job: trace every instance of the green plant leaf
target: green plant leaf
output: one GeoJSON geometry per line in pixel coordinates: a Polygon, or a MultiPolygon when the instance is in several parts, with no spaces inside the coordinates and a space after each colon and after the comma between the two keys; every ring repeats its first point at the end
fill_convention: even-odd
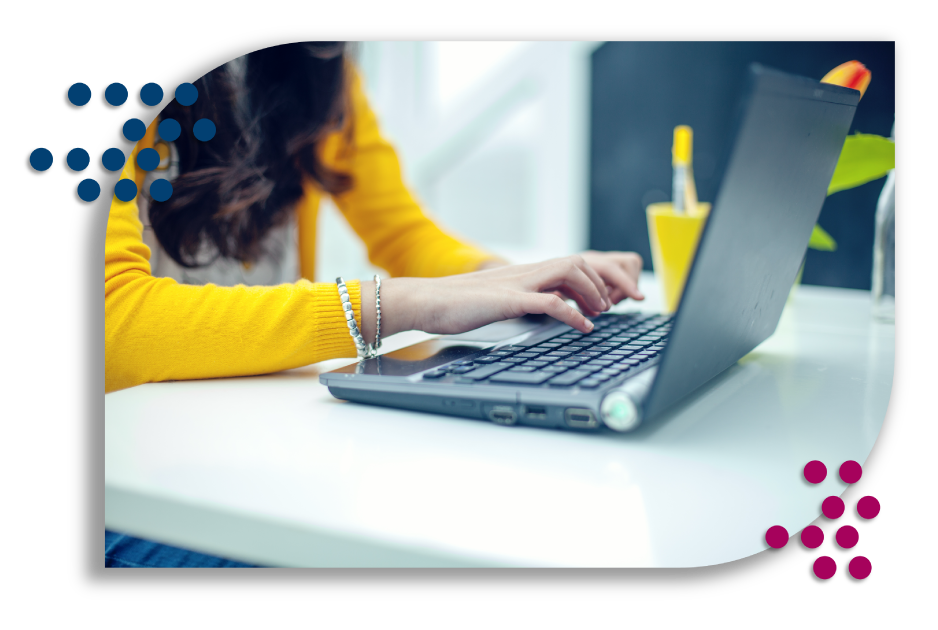
{"type": "Polygon", "coordinates": [[[857,133],[846,138],[840,157],[828,188],[828,195],[843,190],[853,188],[886,175],[895,167],[895,144],[893,140],[877,135],[857,133]]]}
{"type": "Polygon", "coordinates": [[[809,242],[808,247],[812,249],[823,251],[835,251],[837,247],[836,241],[819,225],[816,224],[813,229],[809,242]]]}

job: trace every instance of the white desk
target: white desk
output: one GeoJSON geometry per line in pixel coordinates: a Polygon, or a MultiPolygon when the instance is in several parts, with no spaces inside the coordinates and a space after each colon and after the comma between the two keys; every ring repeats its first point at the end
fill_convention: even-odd
{"type": "MultiPolygon", "coordinates": [[[[319,374],[349,362],[341,359],[269,376],[145,385],[106,396],[105,524],[108,528],[229,557],[265,564],[296,566],[700,566],[732,561],[764,550],[764,530],[778,523],[794,534],[819,515],[821,499],[845,489],[837,477],[838,465],[849,458],[864,463],[879,433],[889,400],[894,363],[894,326],[873,321],[867,292],[799,287],[774,336],[665,419],[631,434],[589,434],[496,425],[486,422],[355,405],[335,400],[318,381],[319,374]],[[803,465],[814,458],[828,464],[828,482],[812,487],[800,476],[803,465]]],[[[410,332],[392,339],[391,349],[425,337],[410,332]]],[[[652,311],[658,300],[652,283],[642,283],[652,311]]]]}

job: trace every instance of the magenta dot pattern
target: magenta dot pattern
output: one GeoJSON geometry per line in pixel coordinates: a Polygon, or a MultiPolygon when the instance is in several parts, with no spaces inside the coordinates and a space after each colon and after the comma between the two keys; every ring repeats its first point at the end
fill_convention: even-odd
{"type": "Polygon", "coordinates": [[[871,561],[864,556],[855,556],[850,562],[848,566],[848,570],[850,574],[854,579],[861,580],[865,579],[870,575],[872,568],[871,561]]]}
{"type": "Polygon", "coordinates": [[[821,556],[814,562],[813,567],[814,574],[819,578],[826,581],[835,575],[837,568],[836,562],[829,556],[821,556]]]}
{"type": "MultiPolygon", "coordinates": [[[[851,525],[843,525],[837,528],[832,542],[842,549],[852,549],[859,544],[860,537],[858,529],[851,525]]],[[[812,570],[817,579],[827,581],[837,574],[837,562],[831,556],[823,555],[813,561],[812,570]]],[[[871,560],[862,555],[856,555],[849,561],[846,572],[855,580],[864,580],[871,574],[872,568],[871,560]]],[[[824,544],[825,534],[821,527],[814,525],[808,525],[800,533],[800,541],[805,549],[818,549],[824,544]]],[[[863,472],[860,464],[853,460],[846,460],[838,467],[839,481],[848,484],[854,484],[860,481],[863,472]]],[[[803,467],[802,473],[806,481],[812,484],[819,484],[827,478],[827,467],[821,460],[812,460],[803,467]]],[[[847,507],[838,495],[830,495],[824,499],[821,505],[821,512],[829,520],[839,519],[844,513],[847,507]]],[[[862,519],[869,520],[874,518],[879,514],[881,507],[879,502],[874,496],[864,496],[856,503],[856,512],[862,519]]],[[[790,538],[788,532],[783,526],[775,525],[766,530],[765,539],[769,547],[779,549],[785,546],[790,538]]]]}
{"type": "Polygon", "coordinates": [[[823,462],[817,460],[813,460],[805,465],[803,472],[805,479],[810,483],[817,484],[823,481],[827,475],[827,469],[823,462]]]}
{"type": "Polygon", "coordinates": [[[845,506],[842,500],[837,496],[829,496],[822,502],[822,513],[829,519],[834,520],[842,516],[845,510],[845,506]]]}
{"type": "Polygon", "coordinates": [[[862,475],[862,467],[856,461],[850,460],[842,464],[839,470],[839,474],[842,481],[849,484],[853,484],[859,481],[862,475]]]}
{"type": "Polygon", "coordinates": [[[842,548],[846,549],[853,548],[859,540],[859,534],[855,527],[847,525],[839,528],[835,537],[837,544],[842,548]]]}
{"type": "Polygon", "coordinates": [[[787,543],[789,539],[789,535],[787,531],[784,527],[776,525],[769,528],[766,533],[765,537],[767,544],[771,547],[776,549],[784,547],[787,543]]]}
{"type": "Polygon", "coordinates": [[[814,549],[820,546],[824,540],[824,535],[823,530],[816,526],[810,525],[802,530],[801,539],[802,544],[807,548],[814,549]]]}
{"type": "Polygon", "coordinates": [[[874,496],[864,496],[858,501],[857,508],[857,512],[860,517],[868,520],[876,517],[880,511],[880,503],[874,496]]]}

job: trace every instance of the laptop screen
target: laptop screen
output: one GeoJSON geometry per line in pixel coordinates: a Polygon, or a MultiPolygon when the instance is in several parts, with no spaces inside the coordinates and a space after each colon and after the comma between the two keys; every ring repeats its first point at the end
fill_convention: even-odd
{"type": "Polygon", "coordinates": [[[723,181],[704,231],[688,278],[669,341],[645,405],[645,418],[658,414],[731,366],[774,332],[791,287],[798,272],[859,99],[859,92],[754,66],[750,70],[750,77],[723,181]]]}

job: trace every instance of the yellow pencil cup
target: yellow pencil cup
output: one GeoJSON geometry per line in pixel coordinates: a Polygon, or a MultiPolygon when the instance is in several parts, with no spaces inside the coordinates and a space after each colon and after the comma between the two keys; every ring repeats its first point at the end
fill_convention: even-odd
{"type": "Polygon", "coordinates": [[[692,262],[702,230],[711,207],[710,203],[698,203],[696,210],[683,213],[675,213],[670,202],[650,204],[646,209],[654,272],[661,286],[666,312],[675,312],[679,303],[688,271],[692,262]]]}

